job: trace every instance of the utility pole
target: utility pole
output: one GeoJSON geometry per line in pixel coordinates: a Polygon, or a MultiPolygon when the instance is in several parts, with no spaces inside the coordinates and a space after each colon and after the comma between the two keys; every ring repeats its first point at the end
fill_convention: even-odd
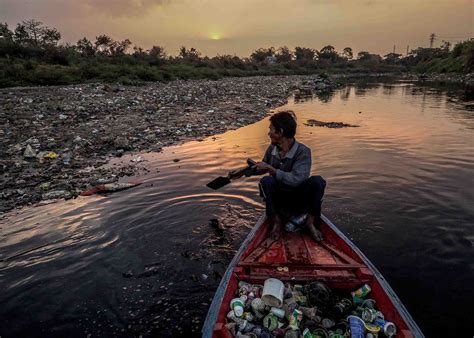
{"type": "Polygon", "coordinates": [[[436,36],[433,32],[430,36],[430,48],[433,48],[433,44],[436,36]]]}
{"type": "Polygon", "coordinates": [[[395,54],[396,46],[395,44],[393,47],[393,54],[395,54]]]}
{"type": "Polygon", "coordinates": [[[406,55],[408,55],[409,51],[409,45],[407,45],[406,51],[406,55]]]}

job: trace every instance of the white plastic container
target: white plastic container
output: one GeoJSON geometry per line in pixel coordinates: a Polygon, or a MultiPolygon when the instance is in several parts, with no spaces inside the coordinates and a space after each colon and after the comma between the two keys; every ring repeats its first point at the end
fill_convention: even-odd
{"type": "Polygon", "coordinates": [[[280,308],[283,304],[284,284],[279,280],[274,278],[270,278],[265,281],[263,290],[262,295],[262,299],[267,306],[280,308]]]}

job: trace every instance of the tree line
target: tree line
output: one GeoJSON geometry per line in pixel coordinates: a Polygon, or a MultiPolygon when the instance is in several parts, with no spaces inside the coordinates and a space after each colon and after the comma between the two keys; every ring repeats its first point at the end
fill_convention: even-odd
{"type": "Polygon", "coordinates": [[[473,39],[456,44],[452,49],[448,42],[437,48],[426,48],[420,47],[412,50],[405,56],[395,53],[389,53],[383,56],[365,51],[359,51],[356,56],[350,46],[338,52],[332,44],[320,48],[296,47],[292,50],[286,46],[278,47],[260,48],[252,52],[249,57],[240,57],[233,55],[204,56],[195,48],[181,47],[176,56],[168,55],[165,49],[158,45],[146,50],[133,44],[129,39],[117,41],[107,35],[99,35],[92,41],[85,37],[72,44],[68,43],[60,44],[61,34],[56,28],[48,27],[39,21],[31,19],[17,23],[15,29],[10,29],[6,23],[0,23],[0,87],[33,83],[40,84],[65,84],[91,80],[120,81],[156,81],[177,78],[217,78],[225,76],[308,74],[322,71],[329,72],[402,72],[407,70],[425,72],[474,72],[474,43],[473,39]]]}

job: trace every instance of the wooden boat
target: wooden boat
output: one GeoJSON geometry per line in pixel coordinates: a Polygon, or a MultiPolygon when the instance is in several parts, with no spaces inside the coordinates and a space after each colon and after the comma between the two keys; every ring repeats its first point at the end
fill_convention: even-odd
{"type": "Polygon", "coordinates": [[[372,288],[370,297],[376,300],[378,308],[384,314],[386,319],[392,321],[397,327],[397,337],[425,337],[395,293],[375,267],[353,243],[326,217],[322,215],[321,230],[325,238],[322,242],[316,243],[303,233],[286,233],[276,242],[269,237],[268,223],[263,216],[250,232],[233,259],[223,277],[212,302],[203,327],[203,338],[232,338],[231,334],[225,326],[226,316],[230,309],[229,303],[235,296],[239,280],[255,283],[263,284],[267,278],[272,277],[285,281],[293,282],[322,281],[330,287],[335,289],[354,290],[366,283],[372,288]]]}

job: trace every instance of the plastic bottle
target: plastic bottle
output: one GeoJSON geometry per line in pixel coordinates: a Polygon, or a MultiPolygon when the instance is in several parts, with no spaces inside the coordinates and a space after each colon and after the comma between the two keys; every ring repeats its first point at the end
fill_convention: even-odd
{"type": "Polygon", "coordinates": [[[292,216],[286,224],[285,226],[285,230],[289,232],[294,232],[298,230],[303,225],[306,220],[308,215],[306,214],[301,214],[303,215],[296,216],[292,216]]]}
{"type": "Polygon", "coordinates": [[[353,297],[364,298],[371,290],[370,286],[366,284],[364,285],[358,289],[352,292],[351,293],[353,297]]]}
{"type": "Polygon", "coordinates": [[[230,303],[230,306],[231,308],[234,312],[237,317],[241,317],[243,315],[244,311],[245,303],[247,299],[247,297],[243,296],[242,297],[233,299],[230,303]]]}

